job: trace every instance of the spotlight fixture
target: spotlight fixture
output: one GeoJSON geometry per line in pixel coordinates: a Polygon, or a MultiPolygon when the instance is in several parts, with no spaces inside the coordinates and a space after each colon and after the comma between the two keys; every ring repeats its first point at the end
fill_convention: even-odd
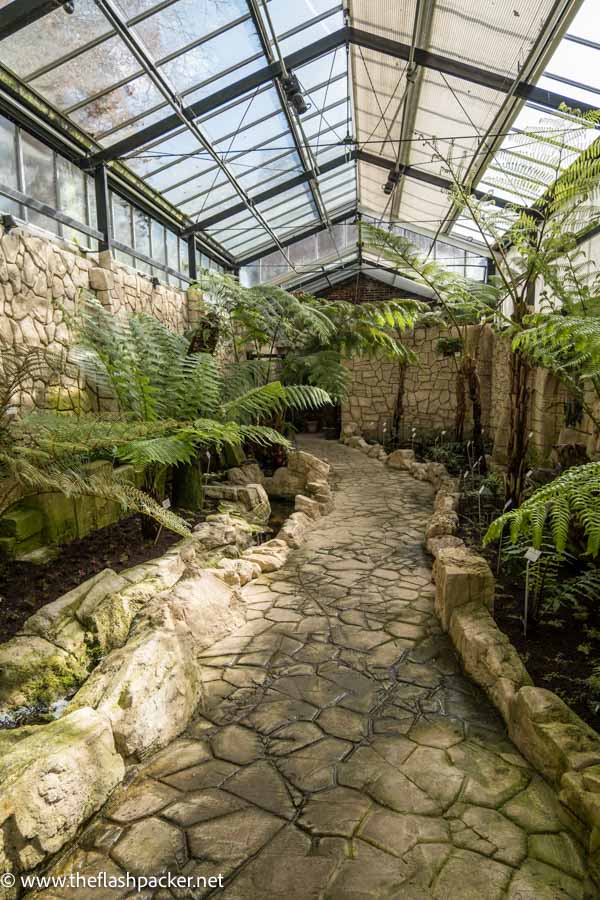
{"type": "Polygon", "coordinates": [[[66,13],[70,15],[74,13],[75,9],[75,4],[74,0],[65,0],[65,2],[63,2],[63,7],[66,13]]]}
{"type": "Polygon", "coordinates": [[[156,289],[160,286],[160,282],[158,277],[154,276],[151,279],[151,283],[153,288],[156,289]]]}
{"type": "Polygon", "coordinates": [[[0,221],[3,226],[5,233],[9,233],[13,229],[18,227],[18,223],[16,219],[12,215],[8,214],[4,214],[0,216],[0,221]]]}
{"type": "Polygon", "coordinates": [[[396,186],[399,182],[400,178],[400,172],[396,170],[392,170],[389,175],[387,181],[383,187],[383,191],[386,195],[390,195],[393,191],[396,186]]]}
{"type": "Polygon", "coordinates": [[[281,81],[285,94],[286,98],[298,116],[307,112],[310,106],[306,101],[301,91],[300,84],[296,75],[290,72],[281,81]]]}

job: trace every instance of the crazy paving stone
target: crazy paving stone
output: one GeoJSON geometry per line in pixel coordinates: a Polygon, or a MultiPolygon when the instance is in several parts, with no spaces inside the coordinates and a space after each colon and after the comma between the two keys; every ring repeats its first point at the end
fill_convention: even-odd
{"type": "MultiPolygon", "coordinates": [[[[431,563],[423,549],[424,532],[433,508],[433,487],[335,442],[300,437],[300,445],[334,465],[335,509],[312,526],[303,548],[291,551],[279,571],[262,575],[242,589],[242,601],[252,617],[236,632],[201,652],[202,695],[197,715],[184,735],[137,767],[133,781],[122,787],[46,874],[180,874],[208,879],[222,874],[225,886],[153,888],[139,894],[141,900],[330,900],[592,900],[596,895],[590,881],[582,828],[507,738],[502,719],[483,694],[462,674],[450,640],[435,618],[431,563]]],[[[64,889],[39,894],[51,900],[123,900],[131,891],[64,889]]]]}

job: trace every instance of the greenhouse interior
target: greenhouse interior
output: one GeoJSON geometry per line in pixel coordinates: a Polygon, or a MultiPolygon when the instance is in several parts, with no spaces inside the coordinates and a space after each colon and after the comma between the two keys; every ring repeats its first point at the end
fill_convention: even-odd
{"type": "Polygon", "coordinates": [[[600,894],[600,17],[595,0],[0,0],[0,898],[219,898],[239,900],[592,900],[600,894]]]}

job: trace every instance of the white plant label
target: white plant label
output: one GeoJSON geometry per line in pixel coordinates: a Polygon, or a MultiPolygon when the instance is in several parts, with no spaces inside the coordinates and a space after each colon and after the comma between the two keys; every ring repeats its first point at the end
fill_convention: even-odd
{"type": "Polygon", "coordinates": [[[542,555],[542,551],[539,550],[532,547],[529,547],[526,551],[524,555],[525,559],[532,563],[536,563],[542,555]]]}
{"type": "Polygon", "coordinates": [[[166,499],[162,501],[162,507],[165,509],[169,509],[171,506],[171,502],[169,498],[166,498],[166,499]]]}

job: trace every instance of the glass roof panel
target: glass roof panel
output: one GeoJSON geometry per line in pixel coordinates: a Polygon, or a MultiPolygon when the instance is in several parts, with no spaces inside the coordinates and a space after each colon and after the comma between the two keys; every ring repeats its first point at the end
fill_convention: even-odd
{"type": "MultiPolygon", "coordinates": [[[[224,3],[213,0],[178,0],[136,25],[133,30],[144,42],[150,52],[157,59],[178,51],[193,41],[205,39],[207,35],[229,24],[240,17],[248,17],[248,8],[244,0],[228,0],[224,3]]],[[[143,0],[121,0],[120,4],[127,15],[131,16],[143,11],[140,7],[149,7],[143,0]]]]}
{"type": "MultiPolygon", "coordinates": [[[[334,31],[343,27],[344,21],[341,6],[337,5],[327,18],[309,25],[301,31],[295,32],[286,36],[282,36],[279,42],[284,55],[292,53],[303,48],[306,44],[315,42],[334,31]]],[[[287,0],[281,0],[290,10],[295,7],[313,6],[312,0],[301,0],[297,3],[291,3],[287,0]]],[[[304,21],[314,18],[314,13],[309,13],[304,21]]]]}
{"type": "MultiPolygon", "coordinates": [[[[564,39],[558,46],[547,67],[547,71],[555,75],[565,77],[570,80],[599,89],[600,89],[600,51],[595,48],[573,43],[564,39]]],[[[598,25],[596,24],[594,39],[598,38],[598,25]]],[[[571,94],[570,87],[565,87],[564,94],[571,94]]],[[[552,89],[560,93],[561,89],[555,85],[552,89]]]]}
{"type": "MultiPolygon", "coordinates": [[[[296,0],[292,3],[287,0],[269,0],[268,9],[275,31],[278,36],[304,24],[308,21],[318,16],[340,10],[341,4],[332,0],[296,0]]],[[[328,33],[329,24],[325,21],[321,26],[321,35],[328,33]]]]}
{"type": "Polygon", "coordinates": [[[144,75],[113,91],[71,113],[71,119],[91,136],[96,137],[117,128],[132,116],[142,114],[162,100],[162,96],[149,77],[144,75]]]}
{"type": "MultiPolygon", "coordinates": [[[[251,22],[247,21],[225,31],[211,39],[163,64],[162,70],[178,91],[186,90],[215,76],[234,65],[244,62],[261,50],[258,37],[251,22]]],[[[264,58],[258,57],[255,62],[246,68],[246,74],[264,65],[264,58]]],[[[229,78],[230,81],[237,80],[237,75],[229,78]]]]}
{"type": "Polygon", "coordinates": [[[67,109],[109,88],[122,79],[132,76],[140,70],[138,62],[121,39],[116,35],[100,44],[82,53],[34,79],[30,85],[46,99],[61,110],[67,109]]]}
{"type": "Polygon", "coordinates": [[[72,52],[91,41],[111,32],[111,28],[93,0],[78,0],[72,15],[67,14],[64,9],[57,9],[40,19],[0,42],[0,56],[2,63],[18,75],[25,79],[42,65],[46,66],[51,65],[64,55],[72,52]]]}

